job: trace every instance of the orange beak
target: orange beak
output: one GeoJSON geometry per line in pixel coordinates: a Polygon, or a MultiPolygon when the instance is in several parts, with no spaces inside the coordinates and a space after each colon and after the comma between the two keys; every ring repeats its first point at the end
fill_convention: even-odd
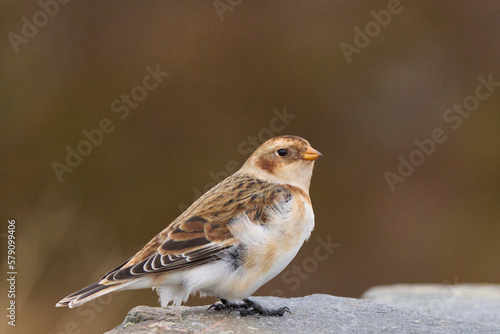
{"type": "Polygon", "coordinates": [[[319,156],[322,156],[322,154],[318,151],[315,149],[311,147],[308,147],[306,151],[304,152],[303,157],[304,159],[312,161],[316,160],[319,156]]]}

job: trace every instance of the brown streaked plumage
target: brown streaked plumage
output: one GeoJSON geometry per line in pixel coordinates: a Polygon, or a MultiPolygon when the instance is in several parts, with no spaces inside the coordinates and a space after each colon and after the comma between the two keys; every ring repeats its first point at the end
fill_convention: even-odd
{"type": "Polygon", "coordinates": [[[280,272],[291,260],[302,244],[309,236],[314,224],[309,189],[314,161],[321,154],[312,148],[306,140],[295,136],[282,136],[268,140],[253,153],[239,171],[219,183],[202,196],[136,254],[121,265],[105,274],[99,282],[67,296],[56,305],[74,307],[112,291],[150,287],[158,288],[163,307],[171,301],[178,304],[188,298],[189,294],[198,292],[213,295],[225,299],[242,299],[247,297],[263,284],[280,272]]]}

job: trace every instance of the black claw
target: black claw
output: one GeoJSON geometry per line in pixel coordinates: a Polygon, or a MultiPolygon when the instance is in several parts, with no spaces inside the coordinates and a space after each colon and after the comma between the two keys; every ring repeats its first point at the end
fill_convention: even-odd
{"type": "Polygon", "coordinates": [[[213,304],[210,306],[209,306],[208,310],[212,309],[212,308],[217,311],[219,311],[223,309],[223,306],[224,305],[215,303],[213,304]]]}

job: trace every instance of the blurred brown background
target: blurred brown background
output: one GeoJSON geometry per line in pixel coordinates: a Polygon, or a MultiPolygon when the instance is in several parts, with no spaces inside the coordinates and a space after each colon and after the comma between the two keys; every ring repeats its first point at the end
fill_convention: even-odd
{"type": "MultiPolygon", "coordinates": [[[[7,273],[5,236],[8,218],[17,221],[17,327],[11,333],[98,333],[120,324],[129,309],[140,304],[156,306],[157,296],[150,289],[119,293],[78,309],[55,309],[54,304],[66,295],[98,280],[104,273],[132,255],[190,204],[194,197],[231,166],[243,164],[252,141],[260,143],[271,135],[296,134],[307,139],[325,155],[317,162],[311,189],[317,224],[311,238],[285,272],[257,291],[258,295],[302,296],[318,292],[358,298],[369,287],[382,284],[426,282],[500,282],[500,86],[479,89],[490,96],[475,106],[473,97],[482,77],[500,83],[500,3],[496,1],[366,1],[231,1],[219,1],[219,14],[212,1],[143,1],[71,2],[47,9],[54,17],[38,13],[43,8],[35,1],[1,1],[0,123],[2,230],[2,271],[7,273]],[[115,128],[69,173],[64,173],[60,183],[52,165],[54,161],[65,164],[66,145],[74,149],[85,137],[81,131],[94,129],[107,117],[115,128]],[[428,139],[435,128],[442,128],[447,139],[392,191],[383,173],[398,173],[399,155],[407,159],[417,147],[414,141],[428,139]],[[170,73],[149,92],[140,87],[149,67],[170,73]],[[475,110],[466,119],[453,111],[454,122],[443,120],[446,110],[467,100],[475,110]],[[110,104],[132,91],[140,100],[124,119],[126,103],[119,101],[122,112],[114,113],[110,104]],[[356,26],[364,32],[367,22],[372,37],[358,37],[358,50],[347,61],[340,44],[355,46],[356,26]],[[340,245],[328,256],[317,257],[318,237],[340,245]],[[385,26],[369,22],[389,7],[396,12],[385,26]],[[40,25],[36,34],[26,26],[24,33],[33,37],[23,39],[23,17],[40,25]],[[287,121],[273,117],[287,110],[287,121]]],[[[191,298],[188,305],[208,304],[215,300],[191,298]]],[[[3,312],[8,302],[6,286],[0,293],[3,312]]],[[[1,328],[8,328],[4,313],[1,328]]]]}

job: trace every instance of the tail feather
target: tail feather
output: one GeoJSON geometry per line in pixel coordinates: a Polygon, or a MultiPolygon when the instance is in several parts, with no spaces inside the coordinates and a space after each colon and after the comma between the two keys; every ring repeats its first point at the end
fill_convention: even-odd
{"type": "Polygon", "coordinates": [[[56,307],[66,307],[72,308],[77,307],[89,301],[111,292],[120,289],[124,287],[124,284],[120,283],[112,285],[106,285],[95,283],[78,291],[71,294],[64,298],[56,304],[56,307]]]}

